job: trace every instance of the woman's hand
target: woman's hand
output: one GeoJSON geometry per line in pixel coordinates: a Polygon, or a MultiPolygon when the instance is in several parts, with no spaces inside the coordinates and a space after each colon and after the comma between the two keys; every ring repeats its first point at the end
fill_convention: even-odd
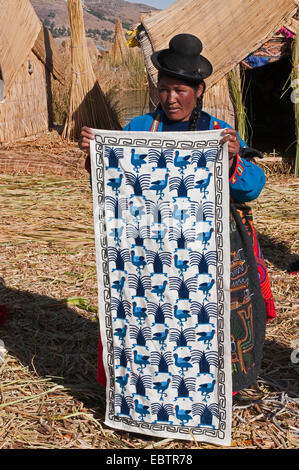
{"type": "Polygon", "coordinates": [[[232,129],[225,129],[222,134],[223,136],[222,140],[219,142],[223,145],[226,142],[228,142],[229,165],[230,169],[234,162],[235,162],[235,158],[238,153],[240,149],[240,142],[236,130],[232,129]]]}
{"type": "Polygon", "coordinates": [[[90,156],[90,140],[94,140],[94,135],[90,128],[89,128],[85,126],[85,127],[82,128],[80,136],[78,143],[79,148],[89,156],[90,156]]]}

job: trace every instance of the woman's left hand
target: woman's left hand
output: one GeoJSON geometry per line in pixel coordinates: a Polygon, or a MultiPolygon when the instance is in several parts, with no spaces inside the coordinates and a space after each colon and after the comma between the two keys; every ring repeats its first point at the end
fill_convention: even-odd
{"type": "Polygon", "coordinates": [[[220,142],[222,145],[223,143],[228,142],[229,165],[230,167],[234,164],[235,158],[238,153],[240,149],[240,142],[236,130],[232,129],[226,129],[222,132],[223,137],[220,142]]]}

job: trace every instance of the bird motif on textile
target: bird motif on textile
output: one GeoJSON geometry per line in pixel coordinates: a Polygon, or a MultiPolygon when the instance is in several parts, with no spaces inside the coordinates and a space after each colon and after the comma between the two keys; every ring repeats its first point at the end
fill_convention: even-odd
{"type": "Polygon", "coordinates": [[[123,175],[121,174],[117,177],[113,178],[109,178],[107,185],[110,186],[115,193],[116,196],[118,196],[120,192],[120,190],[119,189],[122,183],[123,175]]]}
{"type": "Polygon", "coordinates": [[[115,382],[120,385],[122,393],[124,393],[125,390],[128,382],[129,375],[128,373],[123,376],[117,376],[115,382]]]}
{"type": "Polygon", "coordinates": [[[146,164],[146,160],[147,154],[137,154],[134,148],[132,148],[131,151],[131,163],[137,174],[142,166],[142,165],[146,164]]]}
{"type": "Polygon", "coordinates": [[[178,305],[174,305],[173,308],[174,313],[174,317],[178,320],[180,326],[183,326],[184,322],[187,322],[188,318],[191,318],[190,311],[189,309],[180,309],[179,310],[178,305]]]}
{"type": "Polygon", "coordinates": [[[174,264],[176,268],[180,271],[180,275],[184,275],[182,274],[187,271],[189,267],[189,261],[187,260],[179,259],[177,254],[176,253],[173,257],[174,261],[174,264]]]}
{"type": "Polygon", "coordinates": [[[119,337],[117,338],[121,341],[121,345],[124,346],[124,343],[127,332],[127,325],[126,325],[121,328],[121,327],[115,329],[114,336],[119,337]]]}
{"type": "Polygon", "coordinates": [[[215,283],[215,280],[213,279],[210,280],[212,281],[206,282],[199,284],[199,288],[198,289],[203,292],[204,296],[205,294],[204,300],[208,300],[208,298],[211,294],[210,291],[215,283]]]}
{"type": "Polygon", "coordinates": [[[169,330],[167,328],[162,332],[157,332],[153,333],[152,340],[154,341],[158,341],[159,345],[161,345],[161,346],[160,350],[162,351],[165,349],[166,345],[165,343],[168,335],[169,330]]]}
{"type": "Polygon", "coordinates": [[[192,415],[190,415],[190,414],[192,410],[188,410],[182,409],[178,406],[180,405],[176,405],[175,408],[175,413],[176,417],[180,422],[181,425],[184,426],[192,419],[192,415]]]}
{"type": "Polygon", "coordinates": [[[198,188],[200,189],[200,193],[203,193],[203,199],[205,199],[207,198],[207,194],[209,194],[209,192],[207,189],[210,183],[210,182],[212,174],[211,171],[206,178],[202,179],[195,182],[194,188],[198,188]]]}
{"type": "Polygon", "coordinates": [[[191,155],[186,155],[184,156],[179,154],[181,153],[177,150],[176,152],[175,150],[174,162],[174,166],[178,168],[180,173],[183,174],[188,165],[190,165],[191,161],[188,161],[191,159],[191,155]]]}
{"type": "Polygon", "coordinates": [[[162,284],[159,284],[152,286],[151,292],[156,294],[160,299],[160,301],[163,301],[164,299],[164,295],[166,288],[167,284],[168,286],[168,281],[164,280],[162,284]]]}
{"type": "Polygon", "coordinates": [[[164,179],[162,179],[156,180],[151,182],[149,189],[152,190],[156,191],[156,195],[159,195],[159,199],[163,199],[164,193],[165,192],[163,192],[166,187],[168,183],[168,180],[169,176],[167,172],[164,179]]]}
{"type": "Polygon", "coordinates": [[[135,411],[138,413],[139,417],[139,419],[143,422],[144,422],[144,418],[149,414],[150,414],[149,407],[148,405],[144,405],[140,403],[139,402],[136,398],[134,401],[135,409],[135,411]]]}
{"type": "Polygon", "coordinates": [[[173,214],[172,214],[174,219],[178,220],[180,224],[181,225],[186,222],[186,220],[190,217],[189,213],[189,209],[186,208],[180,209],[177,203],[174,206],[173,214]]]}
{"type": "Polygon", "coordinates": [[[202,242],[203,246],[203,251],[205,251],[206,250],[208,245],[210,245],[210,241],[212,236],[212,234],[214,231],[214,229],[213,228],[209,228],[211,229],[207,232],[203,232],[199,233],[196,237],[196,240],[200,240],[202,242]]]}
{"type": "Polygon", "coordinates": [[[145,255],[136,255],[134,250],[133,249],[130,253],[131,259],[132,264],[137,268],[137,271],[140,276],[141,272],[141,268],[142,270],[146,265],[145,255]]]}
{"type": "Polygon", "coordinates": [[[168,388],[171,381],[171,380],[169,377],[166,381],[156,382],[153,383],[153,387],[159,394],[160,392],[160,399],[161,401],[166,397],[168,396],[166,392],[166,391],[168,388]]]}
{"type": "Polygon", "coordinates": [[[127,204],[129,205],[129,210],[132,216],[136,218],[138,220],[140,220],[143,215],[145,215],[144,208],[144,206],[141,206],[137,207],[136,204],[135,206],[133,201],[131,201],[127,204]]]}
{"type": "Polygon", "coordinates": [[[137,304],[135,301],[132,303],[133,311],[133,316],[137,319],[140,326],[146,318],[147,316],[147,308],[145,307],[137,306],[137,304]]]}
{"type": "Polygon", "coordinates": [[[113,281],[111,288],[116,290],[120,296],[121,299],[122,297],[122,293],[124,286],[126,278],[123,276],[122,275],[121,279],[113,281]]]}
{"type": "Polygon", "coordinates": [[[203,332],[195,333],[199,336],[198,341],[202,341],[207,345],[207,349],[210,349],[212,340],[213,340],[215,333],[215,329],[214,329],[209,332],[203,332]]]}
{"type": "Polygon", "coordinates": [[[145,367],[150,364],[148,355],[139,354],[135,349],[133,354],[134,356],[134,363],[140,367],[137,368],[137,372],[138,371],[142,374],[145,367]]]}
{"type": "Polygon", "coordinates": [[[215,383],[216,385],[216,381],[215,379],[210,383],[201,384],[198,389],[201,393],[204,398],[203,401],[207,402],[207,398],[210,398],[210,394],[214,391],[215,383]]]}
{"type": "Polygon", "coordinates": [[[175,365],[179,368],[181,369],[180,372],[181,375],[184,376],[184,371],[188,371],[189,369],[193,367],[191,363],[190,364],[191,356],[189,356],[179,357],[177,353],[174,353],[175,365]]]}

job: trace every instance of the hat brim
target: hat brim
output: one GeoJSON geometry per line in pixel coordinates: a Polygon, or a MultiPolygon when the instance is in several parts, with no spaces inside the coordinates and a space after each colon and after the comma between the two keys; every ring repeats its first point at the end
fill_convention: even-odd
{"type": "Polygon", "coordinates": [[[202,56],[200,56],[200,68],[197,73],[191,75],[184,71],[185,70],[179,71],[174,71],[164,67],[160,64],[159,59],[159,55],[169,49],[165,49],[156,52],[151,55],[151,60],[153,64],[158,70],[167,74],[168,75],[182,80],[185,79],[189,81],[197,81],[208,77],[213,73],[213,68],[209,60],[202,56]]]}

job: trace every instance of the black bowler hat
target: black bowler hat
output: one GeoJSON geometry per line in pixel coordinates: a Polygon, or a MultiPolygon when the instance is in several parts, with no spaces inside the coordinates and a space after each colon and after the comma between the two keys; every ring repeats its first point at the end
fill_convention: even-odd
{"type": "Polygon", "coordinates": [[[172,38],[169,43],[169,48],[158,51],[152,54],[151,59],[153,64],[158,70],[176,78],[189,80],[190,81],[197,81],[206,78],[212,74],[213,69],[211,63],[204,57],[200,54],[202,50],[202,43],[196,36],[189,34],[179,34],[172,38]]]}

